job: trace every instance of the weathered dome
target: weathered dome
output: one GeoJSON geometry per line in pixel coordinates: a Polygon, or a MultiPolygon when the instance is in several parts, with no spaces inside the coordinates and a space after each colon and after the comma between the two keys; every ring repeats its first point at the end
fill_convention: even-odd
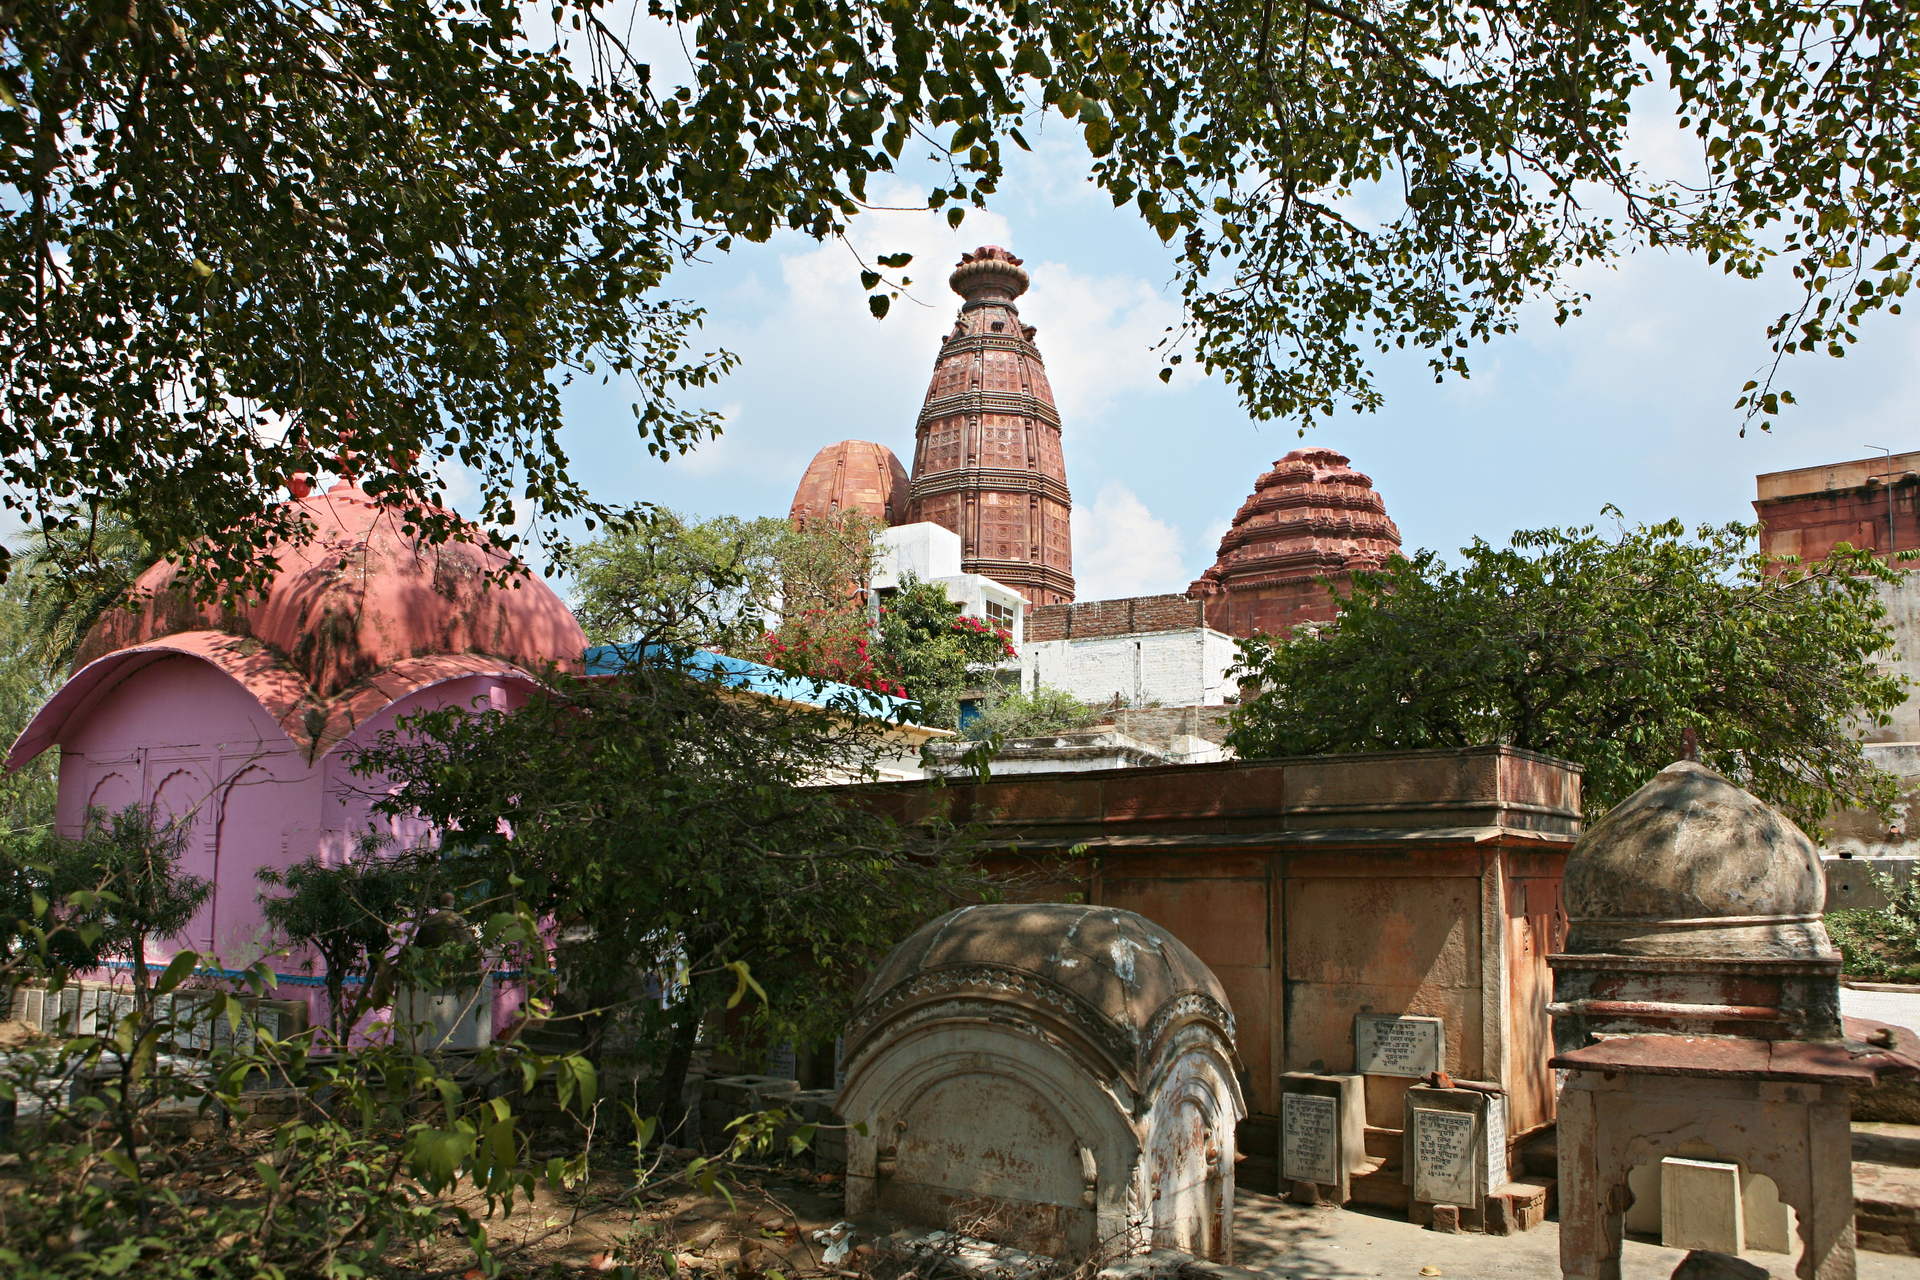
{"type": "Polygon", "coordinates": [[[1332,620],[1334,613],[1325,585],[1356,570],[1376,570],[1398,551],[1402,539],[1369,477],[1350,468],[1348,457],[1330,449],[1315,447],[1291,451],[1260,478],[1219,543],[1216,563],[1189,587],[1188,596],[1205,601],[1208,625],[1235,635],[1282,634],[1301,623],[1332,620]]]}
{"type": "Polygon", "coordinates": [[[1182,1022],[1212,1021],[1231,1042],[1232,1016],[1224,989],[1205,963],[1174,935],[1141,915],[1118,908],[1062,904],[996,904],[964,907],[944,915],[912,934],[889,955],[864,989],[846,1039],[849,1059],[875,1030],[927,1002],[952,999],[970,987],[991,989],[999,1000],[1013,999],[1047,1013],[1063,1010],[1125,1066],[1138,1064],[1182,1022]]]}
{"type": "Polygon", "coordinates": [[[1699,763],[1684,760],[1667,767],[1603,817],[1579,839],[1566,862],[1563,898],[1571,923],[1566,952],[1652,956],[1823,957],[1833,953],[1821,919],[1825,898],[1824,876],[1815,845],[1795,824],[1754,796],[1699,763]]]}
{"type": "Polygon", "coordinates": [[[887,526],[904,522],[909,481],[905,467],[890,449],[872,441],[846,440],[821,448],[810,462],[798,486],[789,513],[794,521],[845,511],[858,511],[887,526]]]}
{"type": "Polygon", "coordinates": [[[208,660],[245,685],[290,735],[317,756],[339,741],[353,726],[407,693],[440,680],[492,672],[536,675],[550,666],[573,668],[582,660],[586,637],[557,593],[530,575],[499,581],[510,562],[500,553],[468,541],[427,544],[404,531],[405,518],[348,482],[291,502],[314,530],[305,543],[277,545],[265,553],[276,567],[263,594],[235,610],[196,600],[177,584],[178,567],[162,560],[140,576],[132,589],[140,607],[109,610],[78,647],[75,678],[41,713],[14,753],[38,751],[81,685],[110,678],[108,658],[180,653],[208,660]]]}

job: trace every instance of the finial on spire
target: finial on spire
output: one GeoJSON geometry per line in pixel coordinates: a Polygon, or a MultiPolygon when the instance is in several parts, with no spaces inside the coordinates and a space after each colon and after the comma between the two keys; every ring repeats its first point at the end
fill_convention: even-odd
{"type": "Polygon", "coordinates": [[[1700,758],[1697,729],[1689,725],[1682,731],[1682,759],[1699,764],[1700,758]]]}
{"type": "Polygon", "coordinates": [[[970,302],[986,300],[1011,301],[1027,291],[1030,279],[1022,267],[1023,260],[1001,246],[982,246],[969,253],[964,253],[949,279],[950,288],[970,302]]]}

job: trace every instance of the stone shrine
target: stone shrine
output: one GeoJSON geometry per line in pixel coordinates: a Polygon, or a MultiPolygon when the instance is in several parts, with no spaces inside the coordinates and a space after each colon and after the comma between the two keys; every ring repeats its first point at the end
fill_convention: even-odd
{"type": "MultiPolygon", "coordinates": [[[[1567,1280],[1619,1280],[1625,1214],[1634,1204],[1632,1173],[1643,1165],[1668,1165],[1662,1196],[1698,1194],[1664,1212],[1667,1238],[1724,1254],[1742,1248],[1747,1183],[1764,1179],[1797,1216],[1800,1280],[1845,1280],[1855,1275],[1849,1091],[1920,1069],[1919,1063],[1844,1037],[1838,1006],[1839,957],[1821,920],[1825,884],[1815,848],[1796,825],[1698,762],[1684,761],[1665,769],[1582,836],[1567,860],[1564,893],[1570,924],[1564,951],[1548,958],[1555,975],[1555,1066],[1568,1072],[1560,1101],[1559,1154],[1562,1271],[1567,1280]]],[[[1873,1027],[1847,1020],[1863,1040],[1873,1027]]]]}
{"type": "Polygon", "coordinates": [[[852,1128],[847,1149],[847,1211],[1075,1260],[1174,1248],[1218,1262],[1231,1261],[1236,1125],[1245,1114],[1227,996],[1212,971],[1172,934],[1141,916],[1107,906],[1008,904],[960,908],[921,928],[891,953],[869,982],[845,1033],[846,1075],[838,1110],[852,1128]]]}

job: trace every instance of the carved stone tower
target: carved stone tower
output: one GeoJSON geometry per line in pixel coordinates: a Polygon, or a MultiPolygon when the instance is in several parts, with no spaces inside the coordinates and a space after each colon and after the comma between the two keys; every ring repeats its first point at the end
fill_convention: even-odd
{"type": "Polygon", "coordinates": [[[948,283],[965,300],[953,329],[943,342],[917,427],[907,520],[937,522],[961,536],[963,568],[1017,588],[1036,606],[1074,600],[1070,532],[1071,498],[1065,478],[1060,422],[1031,327],[1021,322],[1015,301],[1030,284],[1019,259],[1000,247],[983,247],[963,256],[948,283]]]}

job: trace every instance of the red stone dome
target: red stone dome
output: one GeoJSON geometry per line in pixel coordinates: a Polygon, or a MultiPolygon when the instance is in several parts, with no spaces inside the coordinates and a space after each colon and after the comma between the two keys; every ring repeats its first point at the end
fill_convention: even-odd
{"type": "Polygon", "coordinates": [[[809,464],[797,488],[789,516],[797,522],[809,516],[856,510],[888,526],[904,523],[909,483],[906,469],[895,454],[883,444],[849,439],[822,448],[809,464]]]}
{"type": "Polygon", "coordinates": [[[307,543],[278,545],[266,553],[276,566],[265,593],[237,610],[197,601],[176,586],[178,567],[163,561],[143,572],[132,589],[141,607],[110,609],[91,630],[78,650],[73,687],[83,683],[84,667],[107,671],[106,658],[138,652],[178,652],[210,661],[246,686],[290,734],[317,755],[374,712],[407,693],[439,680],[487,672],[536,675],[549,667],[576,668],[584,656],[586,638],[567,606],[551,588],[529,576],[498,582],[509,560],[473,542],[423,543],[403,531],[404,517],[347,482],[293,502],[315,531],[307,543]]]}
{"type": "Polygon", "coordinates": [[[1352,571],[1377,569],[1398,552],[1402,539],[1369,477],[1350,468],[1347,456],[1316,446],[1290,452],[1261,477],[1219,544],[1216,563],[1189,587],[1188,596],[1205,602],[1208,625],[1235,635],[1280,634],[1301,623],[1332,620],[1336,612],[1326,593],[1327,581],[1342,582],[1352,571]]]}

